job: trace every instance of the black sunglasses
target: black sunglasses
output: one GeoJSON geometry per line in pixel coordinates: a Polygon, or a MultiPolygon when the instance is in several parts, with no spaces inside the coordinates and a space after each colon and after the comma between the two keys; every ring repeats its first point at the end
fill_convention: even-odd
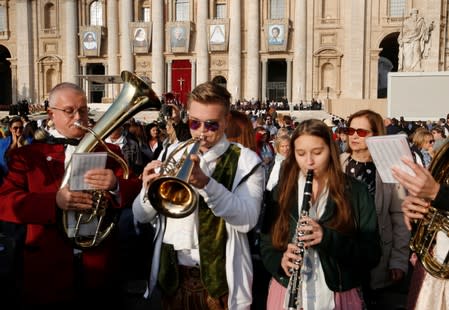
{"type": "Polygon", "coordinates": [[[218,130],[220,126],[218,121],[210,121],[210,120],[202,122],[202,121],[191,119],[188,120],[189,124],[189,128],[193,130],[196,130],[200,128],[202,123],[203,125],[204,123],[204,127],[207,131],[211,131],[214,132],[218,130]]]}
{"type": "Polygon", "coordinates": [[[360,137],[366,137],[371,131],[359,128],[357,129],[350,127],[346,129],[346,133],[351,136],[355,134],[353,133],[358,133],[356,134],[360,137]]]}

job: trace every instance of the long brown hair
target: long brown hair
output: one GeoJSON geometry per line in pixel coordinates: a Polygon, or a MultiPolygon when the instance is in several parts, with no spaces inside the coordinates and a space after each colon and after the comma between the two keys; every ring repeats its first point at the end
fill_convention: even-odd
{"type": "Polygon", "coordinates": [[[296,161],[295,154],[294,144],[297,139],[302,136],[307,135],[318,137],[322,139],[330,149],[330,157],[328,169],[328,175],[329,197],[335,202],[336,206],[335,213],[326,226],[344,233],[349,233],[353,231],[354,226],[351,209],[347,198],[345,194],[345,177],[341,169],[337,146],[332,138],[332,134],[328,127],[324,122],[315,119],[311,119],[303,122],[296,128],[292,135],[290,143],[291,151],[289,155],[284,161],[280,175],[278,188],[280,189],[279,200],[279,211],[272,229],[272,242],[274,247],[278,249],[285,249],[289,241],[289,221],[291,208],[297,208],[297,204],[290,204],[292,198],[292,194],[297,192],[296,188],[300,172],[300,167],[296,161]]]}
{"type": "Polygon", "coordinates": [[[230,110],[231,117],[225,130],[226,135],[228,140],[233,142],[237,142],[250,149],[256,152],[256,142],[254,129],[250,120],[246,114],[242,112],[235,110],[230,110]]]}

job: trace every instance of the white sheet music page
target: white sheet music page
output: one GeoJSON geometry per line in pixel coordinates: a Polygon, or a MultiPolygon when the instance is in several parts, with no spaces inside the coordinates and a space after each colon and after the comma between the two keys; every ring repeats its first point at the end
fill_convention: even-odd
{"type": "Polygon", "coordinates": [[[84,182],[84,175],[88,170],[93,169],[104,168],[106,167],[107,153],[105,152],[94,152],[92,153],[75,153],[72,155],[71,164],[72,164],[69,185],[71,191],[92,190],[91,186],[84,182]]]}
{"type": "Polygon", "coordinates": [[[415,175],[411,168],[407,166],[402,162],[401,158],[407,158],[413,161],[413,157],[405,134],[398,134],[396,135],[374,136],[365,138],[365,140],[377,170],[381,178],[384,183],[398,183],[398,181],[393,177],[391,168],[395,166],[414,176],[415,175]]]}

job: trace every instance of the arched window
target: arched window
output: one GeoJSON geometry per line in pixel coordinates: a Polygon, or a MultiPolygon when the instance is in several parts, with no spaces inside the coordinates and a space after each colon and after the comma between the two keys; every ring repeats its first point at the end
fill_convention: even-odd
{"type": "Polygon", "coordinates": [[[215,18],[219,19],[223,19],[227,17],[227,11],[226,2],[224,1],[216,1],[215,6],[215,18]]]}
{"type": "Polygon", "coordinates": [[[175,0],[175,20],[178,21],[189,21],[189,0],[175,0]]]}
{"type": "Polygon", "coordinates": [[[400,17],[405,15],[406,1],[407,0],[390,0],[389,3],[389,16],[394,17],[400,17]]]}
{"type": "Polygon", "coordinates": [[[280,19],[285,18],[285,0],[271,0],[270,3],[270,19],[280,19]]]}
{"type": "Polygon", "coordinates": [[[143,21],[146,22],[150,22],[151,20],[151,8],[149,7],[143,7],[142,10],[143,21]]]}
{"type": "Polygon", "coordinates": [[[322,70],[322,75],[321,88],[324,89],[327,87],[330,87],[331,89],[335,89],[335,72],[334,67],[331,63],[327,63],[323,65],[322,70]]]}
{"type": "Polygon", "coordinates": [[[45,80],[45,92],[48,94],[53,87],[58,83],[58,78],[56,70],[52,69],[49,69],[46,73],[45,80]]]}
{"type": "Polygon", "coordinates": [[[7,14],[6,6],[4,5],[0,5],[0,32],[3,32],[7,31],[7,14]]]}
{"type": "Polygon", "coordinates": [[[138,6],[138,12],[139,12],[138,16],[138,20],[141,21],[146,22],[150,22],[151,20],[151,1],[149,0],[140,0],[138,6]]]}
{"type": "Polygon", "coordinates": [[[101,1],[93,1],[90,6],[90,25],[95,25],[102,26],[103,24],[103,5],[101,1]]]}
{"type": "Polygon", "coordinates": [[[323,0],[323,4],[322,17],[324,19],[335,19],[337,18],[338,2],[334,0],[323,0]]]}
{"type": "Polygon", "coordinates": [[[56,26],[56,9],[54,4],[50,2],[46,4],[44,8],[44,29],[48,29],[55,28],[56,26]]]}

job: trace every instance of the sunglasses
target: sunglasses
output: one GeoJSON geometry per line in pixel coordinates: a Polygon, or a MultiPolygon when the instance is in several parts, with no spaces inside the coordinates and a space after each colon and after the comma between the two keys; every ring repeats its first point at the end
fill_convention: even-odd
{"type": "Polygon", "coordinates": [[[360,137],[366,137],[371,131],[359,128],[357,129],[350,127],[346,129],[346,133],[351,136],[355,134],[353,133],[358,133],[356,134],[360,137]]]}
{"type": "Polygon", "coordinates": [[[429,140],[430,145],[431,144],[435,143],[435,140],[429,140]]]}
{"type": "Polygon", "coordinates": [[[218,121],[212,121],[210,120],[202,122],[202,121],[191,119],[189,119],[189,128],[193,130],[196,130],[200,128],[202,124],[204,124],[204,128],[208,131],[210,131],[214,132],[218,130],[220,126],[218,121]]]}
{"type": "Polygon", "coordinates": [[[24,127],[22,126],[15,126],[11,128],[14,130],[23,130],[24,127]]]}

